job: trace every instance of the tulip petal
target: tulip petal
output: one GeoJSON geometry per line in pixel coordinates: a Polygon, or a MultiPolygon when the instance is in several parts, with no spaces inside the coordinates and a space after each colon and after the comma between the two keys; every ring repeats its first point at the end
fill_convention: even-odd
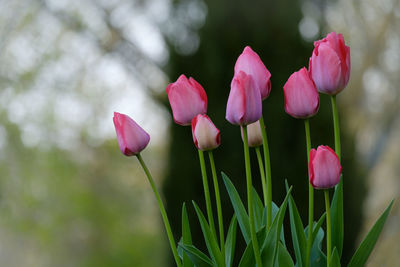
{"type": "Polygon", "coordinates": [[[202,114],[206,113],[207,109],[207,97],[205,92],[202,86],[196,81],[192,77],[188,80],[185,75],[182,74],[175,83],[168,85],[166,90],[167,92],[169,101],[172,109],[174,121],[178,124],[183,125],[190,125],[193,118],[198,114],[202,114]]]}
{"type": "Polygon", "coordinates": [[[253,51],[249,46],[246,46],[241,54],[236,61],[234,74],[237,75],[241,71],[247,74],[252,76],[254,80],[256,85],[260,91],[262,99],[266,99],[270,94],[271,84],[270,79],[271,75],[270,73],[263,63],[258,54],[253,51]]]}
{"type": "Polygon", "coordinates": [[[131,156],[135,155],[139,153],[146,147],[150,140],[150,136],[132,119],[127,115],[114,112],[113,121],[115,126],[117,137],[118,142],[121,152],[127,156],[131,156]]]}

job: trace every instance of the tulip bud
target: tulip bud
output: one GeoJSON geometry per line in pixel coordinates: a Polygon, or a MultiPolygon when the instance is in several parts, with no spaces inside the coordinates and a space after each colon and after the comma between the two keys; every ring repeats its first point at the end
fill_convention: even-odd
{"type": "Polygon", "coordinates": [[[333,187],[339,183],[342,169],[339,159],[337,155],[330,147],[320,145],[317,150],[313,149],[310,151],[309,170],[309,174],[310,182],[314,188],[319,189],[327,189],[333,187]]]}
{"type": "Polygon", "coordinates": [[[190,125],[193,118],[198,114],[205,114],[207,111],[207,96],[202,86],[196,81],[191,77],[188,80],[185,75],[182,74],[175,83],[169,84],[166,89],[173,114],[174,121],[178,124],[183,126],[190,125]]]}
{"type": "MultiPolygon", "coordinates": [[[[262,134],[260,125],[259,121],[257,121],[253,123],[248,125],[247,127],[248,139],[248,143],[249,147],[255,147],[259,146],[263,144],[262,134]]],[[[241,126],[241,131],[242,141],[243,139],[243,129],[241,126]]]]}
{"type": "Polygon", "coordinates": [[[270,79],[271,75],[261,60],[257,53],[256,53],[248,46],[246,46],[241,54],[238,58],[235,65],[235,70],[234,74],[237,75],[241,71],[247,74],[252,76],[254,80],[256,85],[260,91],[262,100],[266,99],[269,96],[271,88],[271,83],[270,79]]]}
{"type": "Polygon", "coordinates": [[[142,129],[136,122],[127,115],[114,112],[113,122],[114,122],[118,142],[120,149],[123,154],[127,156],[131,156],[135,155],[139,153],[146,147],[150,140],[149,134],[142,129]]]}
{"type": "Polygon", "coordinates": [[[309,62],[309,71],[314,81],[319,92],[331,95],[336,95],[345,88],[349,80],[350,74],[350,48],[346,46],[342,34],[337,34],[333,31],[324,39],[314,42],[314,49],[309,62]]]}
{"type": "Polygon", "coordinates": [[[283,88],[284,92],[285,110],[288,114],[296,118],[308,118],[314,116],[318,112],[319,106],[319,95],[314,83],[310,78],[306,68],[303,68],[297,72],[296,72],[291,75],[286,83],[283,88]]]}
{"type": "Polygon", "coordinates": [[[262,103],[261,96],[260,92],[256,86],[252,76],[245,73],[241,71],[236,75],[234,77],[231,83],[231,88],[228,100],[226,112],[226,118],[230,123],[238,125],[247,125],[256,121],[260,119],[262,114],[262,103]]]}
{"type": "Polygon", "coordinates": [[[220,137],[220,131],[215,126],[211,120],[207,115],[198,114],[197,116],[193,118],[192,123],[192,130],[193,140],[197,148],[202,151],[215,149],[219,146],[221,142],[220,137]]]}

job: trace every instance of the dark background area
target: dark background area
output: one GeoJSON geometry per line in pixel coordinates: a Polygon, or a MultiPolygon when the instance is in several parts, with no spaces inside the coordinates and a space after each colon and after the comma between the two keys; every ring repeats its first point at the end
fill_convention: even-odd
{"type": "MultiPolygon", "coordinates": [[[[170,60],[166,70],[172,80],[182,74],[194,77],[206,90],[209,103],[208,114],[216,125],[221,130],[222,144],[214,153],[218,171],[224,171],[233,181],[245,203],[246,197],[246,186],[243,151],[239,127],[230,124],[225,118],[225,111],[235,62],[245,46],[249,45],[257,52],[272,75],[272,87],[270,96],[263,102],[263,114],[268,134],[271,158],[273,189],[273,201],[279,205],[285,196],[284,180],[287,179],[289,184],[294,185],[293,193],[305,226],[307,222],[308,206],[307,164],[304,127],[303,121],[292,118],[284,112],[283,85],[291,74],[304,66],[308,68],[308,61],[313,49],[313,42],[304,42],[298,30],[299,22],[302,18],[299,1],[284,0],[280,1],[238,1],[207,1],[208,15],[205,24],[199,31],[201,42],[199,48],[192,56],[181,56],[171,48],[170,53],[170,60]]],[[[189,127],[174,125],[171,128],[171,142],[169,166],[163,188],[176,239],[180,237],[180,218],[182,202],[187,202],[191,208],[191,198],[200,204],[205,213],[205,206],[197,152],[193,144],[189,127]]],[[[362,217],[360,207],[365,193],[364,186],[360,182],[364,180],[354,161],[354,140],[342,132],[343,162],[345,211],[345,234],[343,262],[346,263],[354,250],[354,243],[360,228],[362,217]],[[356,198],[353,190],[357,190],[356,198]]],[[[333,129],[330,100],[328,96],[322,95],[319,113],[310,120],[313,147],[323,144],[334,148],[333,129]]],[[[228,226],[233,211],[221,178],[222,198],[226,228],[228,226]]],[[[261,196],[261,187],[255,151],[251,153],[253,176],[253,181],[261,196]]],[[[319,218],[324,209],[323,192],[315,191],[315,217],[319,218]]],[[[202,240],[202,235],[193,209],[191,209],[191,223],[196,226],[193,240],[202,240]]],[[[238,251],[243,251],[244,239],[240,239],[238,251]]],[[[286,236],[289,236],[288,216],[286,216],[286,236]]],[[[205,243],[197,243],[202,247],[204,252],[205,243]]],[[[208,170],[210,180],[212,173],[208,170]]]]}

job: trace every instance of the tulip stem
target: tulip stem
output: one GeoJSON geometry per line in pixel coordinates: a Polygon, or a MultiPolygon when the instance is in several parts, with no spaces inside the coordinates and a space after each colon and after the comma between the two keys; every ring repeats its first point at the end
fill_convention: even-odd
{"type": "Polygon", "coordinates": [[[326,213],[326,218],[327,236],[327,267],[329,267],[331,262],[331,221],[330,206],[329,193],[329,189],[325,189],[324,192],[325,197],[326,213]]]}
{"type": "Polygon", "coordinates": [[[204,192],[207,212],[210,228],[215,238],[216,238],[216,232],[215,227],[211,202],[210,193],[208,184],[208,180],[206,170],[204,157],[204,153],[199,148],[198,150],[201,170],[203,183],[204,192]]]}
{"type": "MultiPolygon", "coordinates": [[[[308,178],[309,196],[309,220],[308,233],[306,257],[306,267],[309,267],[311,249],[313,241],[312,238],[313,227],[314,215],[314,190],[309,179],[308,178]]],[[[311,143],[310,128],[309,119],[305,119],[304,121],[306,138],[307,154],[307,162],[309,163],[310,152],[311,148],[311,143]]]]}
{"type": "Polygon", "coordinates": [[[219,188],[216,170],[215,165],[215,163],[212,151],[208,151],[209,158],[213,177],[213,181],[214,185],[216,202],[218,219],[219,228],[220,244],[220,248],[223,255],[223,259],[225,259],[225,255],[224,254],[225,250],[224,246],[224,231],[223,218],[221,204],[219,188]]]}
{"type": "Polygon", "coordinates": [[[262,185],[264,201],[264,206],[266,207],[268,202],[267,199],[267,189],[265,175],[264,167],[264,163],[263,163],[261,154],[260,149],[259,147],[255,147],[256,154],[257,156],[260,173],[262,185]]]}
{"type": "Polygon", "coordinates": [[[335,151],[338,157],[339,157],[339,161],[341,161],[341,148],[340,133],[339,122],[339,118],[336,100],[336,95],[334,95],[332,96],[331,97],[332,110],[333,116],[334,129],[335,147],[335,151]]]}
{"type": "Polygon", "coordinates": [[[250,162],[250,156],[248,142],[247,125],[242,125],[243,132],[243,136],[244,152],[245,160],[246,178],[247,184],[248,206],[248,210],[250,229],[251,236],[256,263],[256,267],[262,267],[262,263],[261,258],[256,232],[254,216],[253,209],[252,183],[251,169],[250,162]]]}
{"type": "Polygon", "coordinates": [[[262,115],[259,121],[262,134],[263,144],[264,159],[265,163],[266,179],[266,189],[263,188],[263,190],[266,190],[267,206],[267,227],[268,231],[271,226],[272,220],[272,189],[271,170],[270,157],[268,141],[264,120],[262,115]]]}
{"type": "Polygon", "coordinates": [[[140,154],[136,154],[137,157],[146,175],[154,193],[156,197],[160,210],[162,217],[167,233],[171,249],[176,263],[178,267],[182,266],[180,258],[179,258],[176,246],[172,232],[170,225],[165,208],[159,193],[157,189],[153,179],[149,171],[140,154]]]}

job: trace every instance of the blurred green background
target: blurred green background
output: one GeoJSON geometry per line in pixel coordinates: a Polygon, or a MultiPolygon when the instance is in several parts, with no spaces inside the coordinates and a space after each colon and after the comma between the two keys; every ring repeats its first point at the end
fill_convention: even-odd
{"type": "MultiPolygon", "coordinates": [[[[283,199],[285,178],[294,186],[293,194],[305,220],[307,211],[307,171],[303,123],[285,114],[283,107],[283,86],[290,74],[307,65],[315,41],[331,31],[341,32],[351,49],[352,69],[349,86],[338,96],[341,123],[345,198],[345,242],[343,263],[347,262],[355,247],[390,200],[400,195],[400,74],[400,4],[398,0],[279,1],[199,0],[16,0],[0,2],[0,266],[172,266],[173,262],[155,199],[136,159],[124,157],[119,151],[112,122],[112,111],[127,113],[149,132],[152,139],[143,155],[163,193],[176,238],[180,236],[180,215],[182,203],[194,199],[204,208],[198,159],[189,128],[173,124],[164,88],[182,73],[195,78],[207,91],[209,103],[208,114],[221,131],[223,144],[214,153],[218,170],[228,173],[244,198],[244,168],[239,128],[223,119],[235,62],[245,45],[250,45],[260,56],[272,75],[272,93],[264,102],[263,111],[269,137],[273,180],[273,200],[279,204],[283,199]]],[[[400,207],[396,201],[381,238],[369,261],[369,266],[396,266],[400,261],[400,207]]],[[[313,146],[321,144],[333,146],[333,133],[329,97],[321,96],[320,112],[310,121],[313,146]]],[[[190,206],[189,213],[198,247],[204,246],[193,210],[190,206]]],[[[228,197],[221,183],[226,225],[232,213],[228,197]]],[[[323,208],[322,194],[316,193],[316,212],[319,216],[323,208]]],[[[255,185],[260,189],[255,154],[252,152],[255,185]]],[[[239,240],[239,252],[244,240],[239,240]]]]}

